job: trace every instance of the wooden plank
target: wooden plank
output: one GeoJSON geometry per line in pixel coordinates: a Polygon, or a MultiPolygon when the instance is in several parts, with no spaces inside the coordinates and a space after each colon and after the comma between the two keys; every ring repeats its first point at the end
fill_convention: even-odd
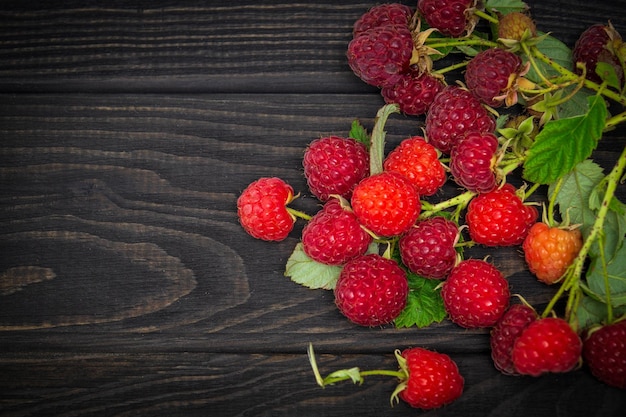
{"type": "MultiPolygon", "coordinates": [[[[390,377],[368,377],[361,386],[346,382],[322,389],[316,384],[306,355],[303,351],[293,355],[250,355],[199,353],[156,354],[66,353],[46,352],[28,355],[16,354],[3,355],[0,359],[0,391],[0,409],[5,417],[32,415],[81,416],[106,415],[230,416],[359,415],[394,416],[420,413],[403,403],[391,407],[389,400],[397,381],[390,377]]],[[[626,404],[624,394],[616,389],[607,389],[582,370],[562,375],[550,375],[540,378],[514,378],[503,376],[492,367],[487,357],[482,355],[451,354],[465,379],[464,395],[452,404],[427,415],[477,417],[506,415],[512,417],[559,415],[578,416],[618,416],[626,404]]],[[[317,358],[322,373],[358,366],[362,369],[398,369],[392,353],[381,355],[330,355],[320,351],[317,358]]]]}
{"type": "MultiPolygon", "coordinates": [[[[418,338],[423,345],[449,351],[484,352],[488,349],[486,330],[463,330],[447,322],[424,329],[365,329],[348,323],[335,309],[330,291],[304,289],[283,276],[285,262],[298,240],[301,223],[287,240],[278,244],[258,241],[245,234],[236,220],[235,201],[243,187],[260,176],[281,176],[303,194],[293,205],[312,214],[320,207],[307,191],[300,163],[307,142],[324,134],[345,134],[356,116],[370,129],[381,99],[371,95],[217,95],[174,96],[162,95],[2,95],[0,107],[0,207],[3,286],[1,290],[0,347],[8,352],[32,349],[131,352],[148,351],[285,352],[299,352],[310,340],[333,352],[386,352],[418,338]]],[[[480,258],[488,255],[506,274],[514,288],[536,306],[546,303],[555,290],[537,282],[527,271],[516,248],[492,250],[475,247],[467,255],[480,258]]],[[[388,150],[405,137],[418,133],[423,119],[394,115],[388,123],[388,150]]],[[[609,133],[596,152],[597,160],[608,167],[616,156],[615,143],[626,143],[626,131],[622,127],[609,133]]],[[[437,199],[444,199],[457,193],[452,182],[437,199]]],[[[623,198],[626,188],[621,185],[617,193],[623,198]]]]}
{"type": "MultiPolygon", "coordinates": [[[[216,1],[200,4],[188,1],[169,4],[150,2],[89,2],[5,2],[0,9],[0,91],[61,92],[77,91],[102,92],[223,92],[296,93],[325,92],[336,93],[372,91],[352,74],[347,65],[345,54],[354,21],[374,3],[361,1],[339,4],[331,0],[312,3],[307,2],[263,3],[239,0],[235,2],[216,1]]],[[[571,47],[579,34],[590,24],[612,21],[619,32],[626,33],[625,23],[616,17],[615,11],[626,11],[626,0],[593,3],[571,0],[566,3],[528,1],[540,30],[548,31],[571,47]]]]}

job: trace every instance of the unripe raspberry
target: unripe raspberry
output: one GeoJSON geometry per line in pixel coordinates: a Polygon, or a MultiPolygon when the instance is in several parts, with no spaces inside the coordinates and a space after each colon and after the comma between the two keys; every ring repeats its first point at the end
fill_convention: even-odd
{"type": "Polygon", "coordinates": [[[502,39],[507,39],[520,41],[525,31],[528,30],[531,36],[534,37],[537,35],[536,26],[531,17],[524,13],[520,12],[512,12],[503,16],[499,19],[498,30],[498,37],[502,39]]]}

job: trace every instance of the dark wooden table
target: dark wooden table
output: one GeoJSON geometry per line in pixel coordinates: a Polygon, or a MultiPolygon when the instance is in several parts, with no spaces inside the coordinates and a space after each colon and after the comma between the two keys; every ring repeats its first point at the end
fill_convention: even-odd
{"type": "MultiPolygon", "coordinates": [[[[313,213],[318,204],[307,192],[301,168],[302,149],[313,139],[328,134],[346,134],[354,117],[370,128],[383,98],[351,73],[344,57],[353,22],[375,2],[322,0],[317,2],[239,1],[184,2],[52,1],[0,1],[0,416],[353,416],[624,416],[626,394],[597,382],[585,368],[568,374],[534,378],[502,376],[491,366],[487,330],[464,330],[446,321],[424,329],[364,328],[349,324],[334,307],[332,292],[302,288],[283,275],[285,262],[298,240],[300,223],[287,241],[268,243],[251,239],[238,225],[234,201],[246,185],[261,176],[279,176],[303,193],[294,206],[313,213]],[[349,383],[321,389],[316,384],[305,352],[309,341],[315,344],[322,372],[348,367],[395,368],[393,350],[418,345],[447,353],[457,361],[466,381],[465,393],[456,403],[428,414],[388,402],[395,383],[391,378],[370,378],[360,387],[349,383]]],[[[528,1],[539,26],[571,46],[584,27],[609,20],[626,36],[626,1],[564,1],[528,1]]],[[[517,248],[489,251],[475,247],[471,256],[491,255],[516,290],[537,306],[545,304],[555,290],[538,283],[527,273],[517,248]]],[[[626,141],[624,125],[606,135],[593,158],[609,167],[626,141]]],[[[393,115],[387,125],[390,145],[417,131],[424,119],[393,115]]],[[[626,193],[622,185],[617,193],[623,201],[626,193]]]]}

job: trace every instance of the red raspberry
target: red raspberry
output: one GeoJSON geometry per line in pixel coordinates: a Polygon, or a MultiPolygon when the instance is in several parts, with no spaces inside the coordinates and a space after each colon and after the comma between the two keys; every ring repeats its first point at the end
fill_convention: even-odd
{"type": "Polygon", "coordinates": [[[394,261],[375,254],[369,254],[354,259],[345,264],[340,274],[334,291],[336,304],[339,309],[350,321],[363,326],[376,326],[391,323],[402,311],[406,305],[409,290],[407,278],[403,269],[394,261]]]}
{"type": "Polygon", "coordinates": [[[457,365],[448,355],[421,348],[411,348],[403,351],[401,355],[406,361],[406,370],[409,378],[404,382],[405,388],[397,395],[412,407],[427,410],[441,407],[452,402],[461,396],[464,388],[464,379],[460,373],[457,365]]]}
{"type": "Polygon", "coordinates": [[[421,210],[421,205],[418,192],[409,179],[395,172],[384,172],[366,178],[357,185],[352,195],[351,204],[354,212],[361,223],[371,231],[379,236],[390,237],[402,234],[415,224],[421,210]]]}
{"type": "Polygon", "coordinates": [[[270,241],[280,241],[286,238],[293,228],[296,219],[287,211],[286,205],[292,201],[294,193],[292,187],[279,178],[260,178],[249,185],[241,194],[237,201],[238,217],[241,224],[245,231],[255,238],[270,241]]]}
{"type": "Polygon", "coordinates": [[[626,319],[618,322],[600,327],[589,333],[583,344],[583,356],[592,374],[605,384],[622,389],[626,389],[626,319]]]}
{"type": "Polygon", "coordinates": [[[551,227],[544,223],[540,222],[533,225],[523,243],[523,248],[525,259],[530,271],[537,276],[539,280],[547,284],[552,284],[556,282],[561,278],[577,256],[583,244],[582,236],[580,230],[576,229],[572,230],[555,227],[551,227]]]}
{"type": "Polygon", "coordinates": [[[426,72],[420,74],[418,71],[413,70],[403,74],[396,84],[381,89],[381,94],[387,104],[396,103],[399,105],[401,111],[408,115],[421,115],[426,113],[437,95],[444,87],[444,83],[441,79],[426,72]]]}
{"type": "Polygon", "coordinates": [[[529,324],[537,320],[538,316],[534,309],[529,306],[522,304],[513,304],[509,308],[491,330],[490,337],[491,356],[496,368],[504,374],[511,375],[518,375],[513,364],[512,357],[512,352],[514,344],[517,338],[529,324]]]}
{"type": "Polygon", "coordinates": [[[455,265],[457,258],[455,246],[459,238],[459,230],[457,224],[442,217],[434,217],[419,222],[399,239],[399,248],[402,260],[409,270],[426,278],[437,279],[445,279],[455,265]]]}
{"type": "Polygon", "coordinates": [[[324,202],[329,200],[330,195],[336,194],[349,199],[355,185],[369,174],[369,155],[365,145],[351,138],[343,138],[335,136],[329,136],[312,141],[305,151],[303,159],[304,174],[311,192],[319,199],[324,202]]]}
{"type": "Polygon", "coordinates": [[[443,34],[452,37],[460,37],[471,33],[478,19],[472,14],[471,9],[475,7],[477,2],[476,0],[418,0],[418,9],[428,24],[428,25],[437,29],[443,34]]]}
{"type": "Polygon", "coordinates": [[[446,173],[443,165],[439,160],[439,155],[435,147],[430,144],[422,137],[415,136],[404,140],[394,149],[388,154],[384,161],[383,166],[385,171],[396,172],[403,175],[409,179],[417,189],[419,196],[428,196],[432,195],[441,188],[446,181],[446,173]]]}
{"type": "Polygon", "coordinates": [[[516,339],[512,352],[512,358],[516,371],[523,375],[539,376],[544,373],[559,373],[568,372],[575,368],[581,361],[582,343],[581,339],[564,319],[552,317],[539,319],[529,324],[516,339]]]}
{"type": "MultiPolygon", "coordinates": [[[[520,57],[512,52],[497,48],[490,48],[479,53],[471,59],[467,65],[465,73],[465,81],[468,89],[480,100],[484,103],[493,107],[500,107],[509,93],[515,95],[515,79],[522,69],[522,62],[520,57]]],[[[507,102],[507,107],[514,103],[507,102]]]]}
{"type": "Polygon", "coordinates": [[[489,327],[494,325],[502,316],[508,307],[510,299],[510,292],[508,282],[497,268],[484,260],[470,259],[461,262],[453,268],[442,287],[441,294],[445,308],[453,322],[465,328],[489,327]]]}
{"type": "MultiPolygon", "coordinates": [[[[618,57],[615,52],[615,47],[621,44],[621,38],[619,34],[613,27],[600,24],[596,24],[589,27],[582,33],[576,42],[573,51],[573,57],[575,62],[583,62],[586,66],[586,78],[597,83],[602,83],[601,79],[595,71],[598,62],[604,62],[613,66],[620,82],[620,86],[624,83],[624,73],[618,57]]],[[[576,68],[577,73],[582,71],[576,68]]]]}
{"type": "Polygon", "coordinates": [[[520,12],[512,12],[506,14],[499,19],[498,28],[498,38],[511,40],[520,41],[525,31],[528,30],[533,38],[537,35],[536,26],[531,17],[527,14],[520,12]]]}
{"type": "Polygon", "coordinates": [[[362,33],[375,27],[391,25],[405,25],[408,27],[413,14],[412,9],[408,6],[398,3],[391,3],[387,4],[382,4],[374,6],[362,15],[353,25],[353,36],[357,36],[362,33]]]}
{"type": "Polygon", "coordinates": [[[449,154],[454,144],[469,131],[483,132],[494,132],[496,126],[494,117],[483,107],[479,100],[468,91],[456,85],[449,85],[438,94],[432,104],[426,116],[426,134],[429,142],[443,153],[449,154]]]}
{"type": "Polygon", "coordinates": [[[338,199],[331,199],[324,206],[305,226],[302,231],[302,242],[304,252],[312,259],[318,262],[329,265],[341,265],[352,259],[365,254],[373,238],[361,226],[353,212],[344,209],[338,199]]]}
{"type": "Polygon", "coordinates": [[[535,207],[524,204],[520,197],[516,195],[516,191],[513,185],[507,183],[502,187],[475,197],[469,203],[466,215],[466,221],[471,239],[477,243],[488,246],[510,246],[522,244],[533,224],[537,221],[538,213],[535,207]]]}
{"type": "Polygon", "coordinates": [[[411,31],[407,26],[397,25],[393,26],[387,25],[371,29],[353,38],[349,44],[347,53],[348,63],[353,72],[366,83],[378,87],[386,87],[396,84],[401,78],[403,73],[408,70],[413,48],[413,43],[411,31]]]}
{"type": "Polygon", "coordinates": [[[496,153],[498,149],[498,139],[491,133],[486,133],[470,132],[456,142],[450,153],[450,170],[456,182],[463,187],[471,191],[479,193],[483,193],[491,191],[496,187],[496,174],[495,170],[496,160],[496,153]]]}

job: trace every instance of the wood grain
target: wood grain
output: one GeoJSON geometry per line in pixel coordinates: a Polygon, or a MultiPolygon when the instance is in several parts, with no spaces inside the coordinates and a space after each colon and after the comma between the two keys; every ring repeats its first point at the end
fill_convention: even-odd
{"type": "MultiPolygon", "coordinates": [[[[563,415],[620,416],[626,404],[623,393],[597,382],[586,370],[539,378],[507,378],[497,372],[490,362],[487,329],[465,330],[446,321],[424,329],[364,328],[348,323],[334,307],[332,292],[302,288],[284,276],[285,262],[298,241],[301,221],[288,239],[277,244],[258,241],[245,234],[235,216],[236,199],[245,186],[261,176],[280,176],[301,193],[293,207],[314,214],[320,206],[307,190],[301,164],[303,151],[311,140],[329,134],[345,135],[356,117],[370,130],[383,98],[351,73],[344,58],[352,24],[373,3],[322,1],[315,4],[247,1],[221,2],[28,1],[0,3],[0,353],[0,416],[120,416],[143,415],[184,416],[282,416],[379,415],[480,416],[563,415]],[[391,409],[388,401],[395,381],[376,377],[361,386],[346,384],[321,389],[315,383],[306,355],[308,342],[314,342],[322,372],[354,366],[365,368],[394,368],[393,349],[419,345],[451,354],[466,377],[466,392],[458,403],[426,414],[400,404],[391,409]]],[[[529,2],[540,29],[550,30],[570,47],[586,25],[610,20],[624,34],[626,1],[575,2],[529,2]]],[[[512,287],[540,309],[556,290],[539,283],[527,272],[517,247],[493,251],[478,247],[468,250],[468,257],[489,257],[506,275],[512,287]]],[[[594,159],[608,170],[626,142],[625,126],[607,133],[594,153],[594,159]]],[[[420,132],[424,119],[393,115],[387,125],[387,151],[406,137],[420,132]]],[[[459,191],[450,182],[433,199],[445,199],[459,191]]],[[[626,200],[626,187],[621,184],[617,196],[626,200]]]]}

